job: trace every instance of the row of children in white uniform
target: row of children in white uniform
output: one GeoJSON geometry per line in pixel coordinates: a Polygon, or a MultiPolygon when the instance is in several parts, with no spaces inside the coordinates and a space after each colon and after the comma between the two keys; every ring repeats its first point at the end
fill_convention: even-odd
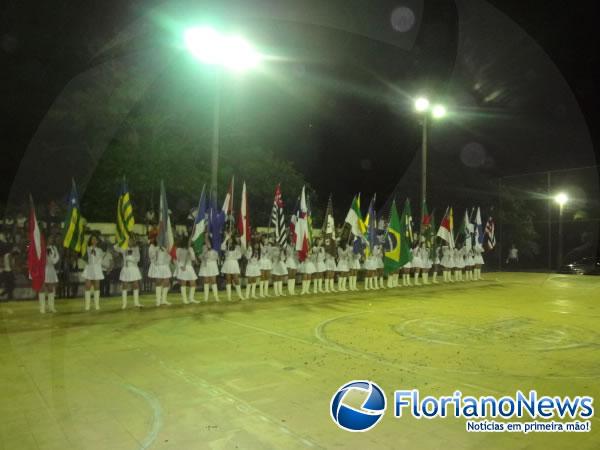
{"type": "MultiPolygon", "coordinates": [[[[326,236],[322,244],[320,238],[316,238],[304,261],[300,262],[294,245],[290,241],[281,246],[264,237],[254,239],[244,253],[238,239],[230,234],[226,234],[219,253],[214,250],[207,239],[201,254],[197,256],[195,251],[184,239],[176,250],[173,270],[171,254],[157,244],[155,236],[150,236],[148,277],[155,281],[156,306],[171,305],[167,298],[173,277],[179,281],[181,297],[184,304],[200,303],[195,297],[197,279],[202,279],[204,301],[208,301],[211,291],[215,301],[220,301],[217,280],[219,274],[224,276],[227,300],[231,300],[233,288],[240,300],[270,297],[270,286],[272,282],[274,296],[285,296],[283,284],[287,279],[287,294],[296,295],[296,276],[301,275],[301,295],[313,293],[357,291],[358,271],[365,270],[364,290],[384,288],[384,257],[381,245],[375,245],[367,256],[353,250],[352,246],[344,242],[338,243],[326,236]],[[240,281],[243,267],[246,284],[244,294],[240,281]],[[194,266],[199,258],[200,264],[197,274],[194,266]]],[[[403,277],[402,286],[411,286],[411,272],[414,279],[414,284],[419,285],[420,276],[425,284],[429,284],[429,273],[433,269],[433,283],[437,283],[438,273],[441,267],[444,282],[481,280],[482,249],[479,245],[468,250],[464,247],[452,248],[447,246],[437,247],[433,261],[430,250],[421,245],[416,245],[412,250],[412,261],[404,265],[398,272],[388,274],[387,288],[400,287],[399,274],[403,277]]],[[[93,234],[88,241],[87,264],[82,275],[85,282],[84,301],[84,310],[90,310],[92,301],[96,310],[100,309],[100,296],[99,283],[104,277],[101,264],[105,252],[98,246],[98,239],[93,234]]],[[[127,250],[115,245],[115,250],[122,254],[123,264],[120,274],[122,286],[122,308],[126,309],[128,302],[128,291],[132,291],[134,306],[140,307],[139,292],[142,275],[139,267],[140,251],[133,240],[127,250]]],[[[58,261],[59,255],[55,246],[49,244],[46,271],[46,282],[39,294],[40,312],[44,313],[46,309],[45,299],[47,295],[49,312],[55,312],[54,302],[56,285],[58,280],[54,266],[58,261]]]]}

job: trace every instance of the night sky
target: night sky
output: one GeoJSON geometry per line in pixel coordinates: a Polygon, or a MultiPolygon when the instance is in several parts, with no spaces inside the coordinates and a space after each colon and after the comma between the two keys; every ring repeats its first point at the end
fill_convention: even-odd
{"type": "MultiPolygon", "coordinates": [[[[25,151],[60,138],[43,134],[39,128],[54,103],[74,78],[113,58],[117,59],[145,53],[162,56],[173,51],[166,22],[190,21],[208,11],[212,17],[238,24],[252,40],[274,55],[286,57],[274,64],[270,77],[252,76],[241,90],[233,83],[224,89],[226,118],[243,115],[256,140],[268,144],[277,154],[292,161],[324,199],[329,192],[346,204],[357,189],[387,199],[396,186],[414,199],[418,195],[416,155],[420,145],[420,124],[411,109],[411,97],[423,90],[445,101],[453,111],[451,119],[436,125],[431,134],[431,195],[434,201],[445,202],[457,197],[477,197],[478,187],[497,176],[596,164],[593,148],[598,148],[598,36],[594,1],[432,1],[384,1],[272,2],[254,1],[203,2],[170,2],[166,4],[151,1],[55,2],[12,1],[2,7],[2,29],[0,33],[2,142],[1,187],[4,198],[8,195],[25,151]],[[394,11],[406,6],[416,13],[416,24],[406,32],[394,11]]],[[[148,97],[172,82],[175,69],[180,77],[186,76],[182,56],[160,58],[148,97]]],[[[49,166],[35,173],[56,178],[55,189],[64,189],[75,170],[49,166]]],[[[177,86],[186,92],[186,82],[177,81],[177,86]]],[[[24,189],[23,181],[17,180],[16,189],[24,189]]]]}

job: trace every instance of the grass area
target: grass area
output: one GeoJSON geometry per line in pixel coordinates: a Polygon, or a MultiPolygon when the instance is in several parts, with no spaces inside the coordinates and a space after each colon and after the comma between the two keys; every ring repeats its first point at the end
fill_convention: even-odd
{"type": "Polygon", "coordinates": [[[102,301],[102,311],[83,313],[83,300],[57,300],[58,315],[39,315],[36,302],[0,303],[0,380],[2,391],[0,431],[2,449],[185,449],[404,448],[427,449],[452,448],[525,448],[529,449],[600,448],[599,422],[593,418],[591,433],[466,433],[464,419],[394,419],[391,407],[393,390],[419,388],[422,395],[450,395],[457,389],[468,395],[514,395],[515,391],[535,389],[542,395],[590,395],[596,398],[600,395],[600,278],[520,273],[487,274],[487,281],[352,293],[272,298],[240,302],[183,306],[177,294],[170,295],[171,307],[154,308],[152,296],[143,297],[146,309],[120,311],[120,297],[102,301]],[[388,411],[380,423],[368,433],[349,433],[338,429],[329,417],[329,401],[339,386],[353,379],[372,379],[388,393],[388,411]]]}

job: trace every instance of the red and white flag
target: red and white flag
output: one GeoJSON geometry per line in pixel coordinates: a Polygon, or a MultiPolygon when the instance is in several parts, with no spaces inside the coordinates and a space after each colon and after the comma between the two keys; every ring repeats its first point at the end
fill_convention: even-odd
{"type": "Polygon", "coordinates": [[[32,282],[32,289],[37,292],[41,289],[44,284],[45,280],[46,252],[46,246],[45,239],[40,229],[38,224],[32,199],[30,199],[29,235],[28,264],[29,275],[32,282]]]}
{"type": "Polygon", "coordinates": [[[246,187],[245,182],[243,183],[242,192],[240,210],[238,217],[237,225],[238,233],[240,237],[241,246],[242,250],[246,250],[251,236],[251,229],[250,225],[247,198],[246,187]]]}
{"type": "Polygon", "coordinates": [[[303,186],[301,195],[299,212],[295,226],[296,242],[296,249],[298,252],[298,257],[301,262],[305,260],[308,254],[309,248],[309,236],[308,217],[308,213],[305,190],[305,187],[303,186]]]}
{"type": "Polygon", "coordinates": [[[452,208],[448,208],[444,216],[441,221],[440,226],[437,233],[437,237],[439,237],[447,243],[450,248],[454,248],[453,222],[453,212],[452,208]]]}

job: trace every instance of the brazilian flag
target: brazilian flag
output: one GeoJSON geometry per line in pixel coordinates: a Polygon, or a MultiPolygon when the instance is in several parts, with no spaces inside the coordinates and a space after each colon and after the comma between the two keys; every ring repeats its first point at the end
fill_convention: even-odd
{"type": "Polygon", "coordinates": [[[82,216],[80,211],[79,202],[75,182],[73,179],[72,184],[72,190],[69,199],[68,205],[69,209],[63,225],[64,230],[63,245],[64,248],[70,249],[78,253],[83,254],[86,249],[84,238],[86,221],[82,216]]]}
{"type": "Polygon", "coordinates": [[[129,241],[130,235],[133,230],[135,223],[133,215],[133,211],[130,199],[130,195],[127,186],[125,178],[124,177],[118,200],[117,209],[116,236],[116,241],[120,248],[127,250],[129,247],[129,241]]]}
{"type": "Polygon", "coordinates": [[[396,206],[395,201],[392,202],[390,213],[390,218],[387,229],[385,241],[384,264],[384,271],[387,275],[398,270],[403,265],[400,261],[401,257],[401,242],[404,240],[401,236],[400,220],[396,206]]]}

